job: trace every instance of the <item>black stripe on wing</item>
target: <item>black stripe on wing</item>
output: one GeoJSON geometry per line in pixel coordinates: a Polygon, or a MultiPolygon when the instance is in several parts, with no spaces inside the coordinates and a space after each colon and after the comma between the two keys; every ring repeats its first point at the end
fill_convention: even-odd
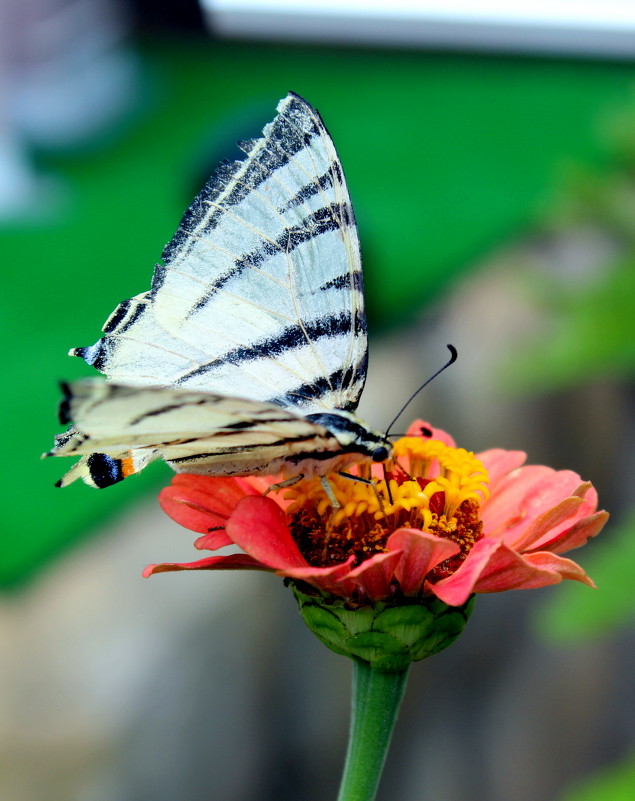
{"type": "Polygon", "coordinates": [[[186,211],[171,241],[165,246],[162,257],[166,265],[187,248],[188,236],[205,221],[205,232],[211,231],[216,226],[222,211],[210,212],[210,203],[216,202],[229,186],[234,182],[232,189],[222,197],[222,207],[227,208],[237,205],[255,188],[271,177],[274,172],[285,166],[294,155],[309,145],[312,136],[320,135],[320,128],[312,114],[311,107],[299,97],[293,95],[287,102],[285,110],[298,125],[291,125],[281,113],[267,126],[265,138],[244,142],[248,157],[245,161],[226,162],[220,165],[186,211]],[[267,142],[274,142],[279,146],[275,150],[266,148],[267,142]],[[254,149],[258,150],[258,160],[249,160],[254,149]]]}
{"type": "Polygon", "coordinates": [[[185,384],[191,378],[205,374],[227,363],[235,365],[258,358],[278,357],[291,350],[309,345],[323,338],[334,337],[351,332],[360,333],[366,331],[366,320],[363,314],[353,315],[348,311],[317,320],[286,327],[276,336],[258,341],[249,346],[242,346],[227,352],[220,357],[204,364],[184,374],[175,382],[176,386],[185,384]]]}
{"type": "Polygon", "coordinates": [[[133,298],[121,302],[115,309],[107,320],[102,329],[106,333],[110,333],[116,330],[121,334],[134,324],[148,307],[148,303],[141,303],[133,298]]]}
{"type": "MultiPolygon", "coordinates": [[[[232,267],[215,281],[199,299],[190,312],[188,317],[200,309],[205,307],[211,298],[231,280],[241,275],[245,270],[263,265],[271,257],[283,253],[288,254],[301,245],[323,234],[349,226],[354,219],[352,209],[349,204],[343,203],[323,207],[310,214],[297,226],[285,228],[278,238],[274,242],[265,240],[258,248],[236,260],[232,267]]],[[[151,293],[151,297],[160,289],[165,273],[165,268],[161,273],[155,272],[151,293]]]]}
{"type": "Polygon", "coordinates": [[[346,395],[350,398],[349,402],[340,408],[346,411],[355,411],[365,382],[367,370],[368,356],[366,352],[361,362],[357,365],[334,371],[327,377],[319,377],[314,381],[301,384],[282,394],[269,398],[268,402],[283,406],[303,405],[307,403],[318,402],[326,395],[333,391],[340,391],[345,390],[346,395]]]}
{"type": "MultiPolygon", "coordinates": [[[[241,453],[248,453],[274,447],[281,447],[292,443],[303,442],[307,442],[315,439],[315,434],[305,434],[293,437],[286,437],[270,442],[259,442],[248,445],[242,445],[230,446],[223,450],[217,450],[205,453],[198,453],[184,457],[170,458],[168,462],[176,464],[184,462],[194,462],[222,456],[229,456],[241,453]]],[[[333,454],[333,452],[329,452],[329,459],[333,454]]],[[[223,433],[219,431],[219,436],[223,433]]]]}
{"type": "MultiPolygon", "coordinates": [[[[120,336],[133,326],[150,307],[149,302],[140,302],[134,298],[120,302],[107,320],[102,329],[108,335],[98,340],[94,345],[75,348],[70,351],[70,355],[77,356],[83,359],[89,364],[102,372],[106,372],[105,368],[113,346],[111,336],[120,336]]],[[[153,283],[159,271],[164,269],[158,264],[153,279],[153,283]]]]}
{"type": "Polygon", "coordinates": [[[336,162],[331,162],[327,171],[310,182],[303,187],[281,207],[277,210],[282,213],[295,207],[303,205],[306,201],[320,192],[330,188],[334,185],[341,184],[343,180],[342,171],[340,165],[336,162]]]}
{"type": "Polygon", "coordinates": [[[326,282],[318,288],[319,292],[335,288],[338,289],[352,289],[363,293],[364,289],[363,284],[363,275],[361,270],[357,270],[353,272],[348,272],[341,274],[335,278],[326,282]]]}

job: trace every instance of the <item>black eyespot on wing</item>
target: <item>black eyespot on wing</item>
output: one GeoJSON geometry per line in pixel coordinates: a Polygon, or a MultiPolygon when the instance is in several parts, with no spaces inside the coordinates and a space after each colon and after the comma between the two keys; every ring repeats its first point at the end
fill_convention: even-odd
{"type": "Polygon", "coordinates": [[[421,436],[429,438],[433,436],[433,432],[430,428],[425,426],[421,426],[420,428],[420,432],[421,436]]]}
{"type": "Polygon", "coordinates": [[[124,478],[121,461],[101,453],[95,453],[88,456],[87,463],[92,481],[97,488],[104,488],[110,486],[123,480],[124,478]]]}

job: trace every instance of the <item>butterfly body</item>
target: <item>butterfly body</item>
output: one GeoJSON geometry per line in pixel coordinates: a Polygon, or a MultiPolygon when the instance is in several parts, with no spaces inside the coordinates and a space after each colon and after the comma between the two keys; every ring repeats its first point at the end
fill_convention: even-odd
{"type": "Polygon", "coordinates": [[[150,289],[119,304],[103,326],[104,336],[91,346],[70,351],[106,374],[107,382],[91,379],[67,384],[60,417],[72,427],[57,437],[50,456],[79,455],[80,460],[59,483],[63,486],[79,478],[96,487],[109,486],[160,457],[177,471],[221,475],[325,475],[355,463],[388,459],[392,445],[383,434],[373,431],[353,414],[366,377],[367,345],[361,262],[353,211],[336,150],[317,112],[299,96],[290,94],[278,104],[278,116],[265,127],[262,138],[239,144],[248,158],[221,166],[189,207],[155,271],[150,289]]]}

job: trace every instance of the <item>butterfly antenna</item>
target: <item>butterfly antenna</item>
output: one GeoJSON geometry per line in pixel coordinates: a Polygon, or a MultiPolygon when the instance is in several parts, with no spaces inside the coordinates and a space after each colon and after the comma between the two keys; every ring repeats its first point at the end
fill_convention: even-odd
{"type": "Polygon", "coordinates": [[[418,394],[430,383],[457,360],[458,354],[456,349],[453,345],[449,344],[447,346],[451,355],[449,360],[431,376],[415,391],[401,408],[387,428],[385,436],[389,436],[390,430],[402,414],[418,394]]]}

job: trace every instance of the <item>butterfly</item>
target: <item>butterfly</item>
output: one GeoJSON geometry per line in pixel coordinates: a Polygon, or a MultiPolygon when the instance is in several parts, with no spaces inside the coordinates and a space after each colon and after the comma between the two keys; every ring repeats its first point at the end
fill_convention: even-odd
{"type": "Polygon", "coordinates": [[[279,102],[274,120],[265,126],[262,137],[238,143],[246,158],[221,164],[188,208],[154,272],[150,290],[120,303],[103,326],[103,336],[94,345],[70,350],[107,376],[64,384],[59,419],[70,426],[46,456],[81,456],[57,484],[63,487],[80,478],[92,487],[105,488],[144,468],[150,462],[161,457],[177,472],[232,476],[280,473],[288,477],[324,476],[356,463],[383,462],[393,453],[388,436],[371,429],[354,414],[367,374],[367,338],[360,250],[353,209],[336,149],[316,109],[292,92],[279,102]]]}

